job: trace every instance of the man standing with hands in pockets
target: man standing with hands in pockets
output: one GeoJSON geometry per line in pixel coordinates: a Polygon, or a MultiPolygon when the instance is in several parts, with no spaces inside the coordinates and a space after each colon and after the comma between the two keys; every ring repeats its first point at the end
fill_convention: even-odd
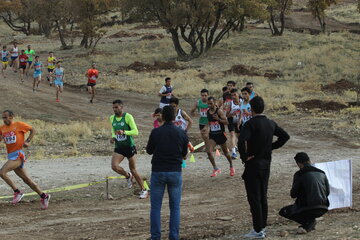
{"type": "Polygon", "coordinates": [[[158,128],[153,129],[150,135],[146,150],[148,154],[153,154],[152,160],[151,187],[151,211],[150,215],[151,227],[151,240],[161,240],[161,208],[165,187],[167,187],[169,198],[170,215],[169,238],[171,240],[179,240],[180,212],[180,206],[182,187],[182,161],[186,158],[188,151],[188,138],[185,131],[175,126],[173,122],[175,118],[175,109],[171,106],[165,106],[163,109],[162,116],[165,123],[158,128]]]}
{"type": "Polygon", "coordinates": [[[245,169],[242,177],[244,181],[253,221],[253,229],[243,237],[260,239],[265,238],[266,234],[267,218],[268,211],[267,196],[268,182],[270,174],[271,155],[273,150],[282,147],[290,138],[288,134],[273,121],[268,119],[263,113],[265,105],[263,99],[256,95],[250,102],[252,112],[252,118],[246,122],[244,126],[242,127],[238,143],[239,147],[240,156],[245,165],[245,169]],[[273,136],[277,136],[278,138],[274,143],[273,141],[273,136]]]}

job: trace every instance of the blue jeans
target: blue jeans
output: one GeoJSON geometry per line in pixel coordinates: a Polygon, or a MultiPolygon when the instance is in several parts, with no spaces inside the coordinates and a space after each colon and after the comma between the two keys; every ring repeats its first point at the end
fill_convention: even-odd
{"type": "Polygon", "coordinates": [[[171,240],[179,240],[180,211],[180,206],[182,187],[182,176],[181,172],[152,172],[151,177],[151,187],[150,185],[151,193],[151,211],[150,215],[151,225],[151,240],[161,240],[161,209],[164,192],[166,185],[168,190],[169,200],[170,215],[169,238],[171,240]]]}

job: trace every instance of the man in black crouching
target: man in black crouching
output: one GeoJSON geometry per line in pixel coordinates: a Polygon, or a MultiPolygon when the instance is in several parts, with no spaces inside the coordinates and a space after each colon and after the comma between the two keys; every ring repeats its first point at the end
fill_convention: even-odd
{"type": "Polygon", "coordinates": [[[279,215],[291,220],[298,222],[300,224],[298,231],[299,234],[304,234],[315,229],[316,219],[324,214],[328,211],[329,203],[328,197],[330,193],[328,179],[323,171],[311,165],[311,162],[308,156],[305,152],[298,152],[294,158],[300,170],[295,173],[292,188],[290,194],[292,198],[296,198],[295,204],[284,207],[280,210],[279,215]]]}

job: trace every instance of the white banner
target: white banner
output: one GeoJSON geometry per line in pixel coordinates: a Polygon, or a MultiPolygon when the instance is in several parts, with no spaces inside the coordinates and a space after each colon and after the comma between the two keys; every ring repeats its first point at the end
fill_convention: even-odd
{"type": "Polygon", "coordinates": [[[330,187],[329,203],[330,202],[329,210],[338,208],[351,207],[352,205],[352,160],[340,160],[338,161],[318,163],[315,163],[314,166],[324,171],[329,181],[330,187]]]}

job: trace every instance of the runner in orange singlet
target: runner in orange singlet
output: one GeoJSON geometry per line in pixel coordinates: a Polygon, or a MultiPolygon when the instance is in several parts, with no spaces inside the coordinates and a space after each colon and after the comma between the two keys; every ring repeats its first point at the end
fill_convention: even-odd
{"type": "Polygon", "coordinates": [[[88,79],[87,87],[88,89],[89,94],[91,94],[90,104],[91,103],[93,103],[93,100],[95,96],[95,88],[99,74],[99,72],[96,68],[96,64],[94,63],[92,63],[92,68],[87,70],[86,76],[88,79]]]}

